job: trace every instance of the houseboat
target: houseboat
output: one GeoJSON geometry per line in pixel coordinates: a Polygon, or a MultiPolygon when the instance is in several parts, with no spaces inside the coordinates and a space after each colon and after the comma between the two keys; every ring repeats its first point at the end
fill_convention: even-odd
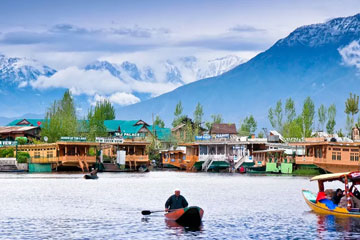
{"type": "Polygon", "coordinates": [[[347,172],[356,171],[360,170],[359,158],[360,146],[360,142],[349,141],[339,138],[307,138],[302,142],[291,143],[291,145],[294,145],[299,148],[303,148],[303,156],[296,156],[296,164],[316,165],[318,167],[323,169],[328,172],[332,173],[347,172]]]}
{"type": "Polygon", "coordinates": [[[89,169],[95,165],[96,161],[96,150],[98,143],[91,142],[63,141],[58,141],[60,142],[45,144],[39,144],[19,145],[17,148],[17,152],[25,152],[29,153],[30,157],[29,162],[29,172],[51,172],[52,170],[56,170],[60,168],[67,169],[67,168],[76,169],[80,169],[83,171],[89,171],[89,169]]]}
{"type": "Polygon", "coordinates": [[[185,170],[190,171],[194,168],[193,167],[199,160],[198,154],[199,150],[198,144],[194,143],[189,143],[187,144],[181,144],[175,149],[177,150],[167,150],[161,151],[161,157],[162,163],[164,167],[170,167],[168,166],[174,167],[185,170]]]}

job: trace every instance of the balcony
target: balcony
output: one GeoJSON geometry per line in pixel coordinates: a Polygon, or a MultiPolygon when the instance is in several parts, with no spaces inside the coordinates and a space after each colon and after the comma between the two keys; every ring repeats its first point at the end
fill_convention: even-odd
{"type": "Polygon", "coordinates": [[[96,156],[80,156],[68,155],[66,156],[60,156],[58,159],[60,162],[65,163],[65,162],[68,163],[74,162],[75,163],[79,162],[79,160],[88,162],[89,163],[95,163],[96,161],[96,156]]]}
{"type": "Polygon", "coordinates": [[[145,163],[149,161],[149,159],[148,155],[126,155],[125,161],[126,160],[128,162],[143,162],[145,163]]]}

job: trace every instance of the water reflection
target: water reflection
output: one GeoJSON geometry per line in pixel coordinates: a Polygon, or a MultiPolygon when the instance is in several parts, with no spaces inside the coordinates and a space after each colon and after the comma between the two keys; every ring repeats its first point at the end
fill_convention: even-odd
{"type": "Polygon", "coordinates": [[[179,229],[184,231],[185,232],[201,232],[203,227],[202,223],[201,225],[197,227],[193,227],[183,226],[176,222],[176,221],[165,219],[165,221],[167,228],[172,229],[179,229]]]}
{"type": "Polygon", "coordinates": [[[318,213],[317,218],[317,228],[318,238],[321,239],[325,239],[330,235],[335,234],[339,235],[339,232],[343,239],[344,238],[352,239],[356,239],[360,238],[360,218],[344,217],[337,217],[333,215],[319,215],[318,213]]]}

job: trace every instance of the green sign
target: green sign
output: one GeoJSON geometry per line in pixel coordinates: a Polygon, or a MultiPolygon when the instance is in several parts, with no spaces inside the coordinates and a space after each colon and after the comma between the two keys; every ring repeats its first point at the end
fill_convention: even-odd
{"type": "Polygon", "coordinates": [[[123,132],[121,133],[117,132],[116,131],[115,136],[118,136],[128,138],[142,137],[143,139],[146,136],[145,133],[129,133],[123,132]]]}
{"type": "Polygon", "coordinates": [[[66,141],[81,142],[86,142],[86,137],[62,137],[61,136],[60,141],[66,141]]]}
{"type": "Polygon", "coordinates": [[[0,141],[0,147],[12,146],[16,146],[17,145],[17,141],[0,141]]]}

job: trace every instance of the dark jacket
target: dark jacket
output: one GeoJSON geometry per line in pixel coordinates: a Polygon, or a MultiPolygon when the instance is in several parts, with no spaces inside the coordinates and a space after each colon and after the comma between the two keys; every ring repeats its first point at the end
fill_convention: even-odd
{"type": "Polygon", "coordinates": [[[175,209],[184,208],[188,206],[188,203],[185,198],[181,195],[178,196],[178,198],[175,194],[171,196],[170,196],[166,202],[165,204],[165,208],[171,209],[175,209]]]}
{"type": "Polygon", "coordinates": [[[342,197],[343,196],[340,196],[334,195],[332,198],[333,203],[337,205],[338,205],[342,197]]]}

